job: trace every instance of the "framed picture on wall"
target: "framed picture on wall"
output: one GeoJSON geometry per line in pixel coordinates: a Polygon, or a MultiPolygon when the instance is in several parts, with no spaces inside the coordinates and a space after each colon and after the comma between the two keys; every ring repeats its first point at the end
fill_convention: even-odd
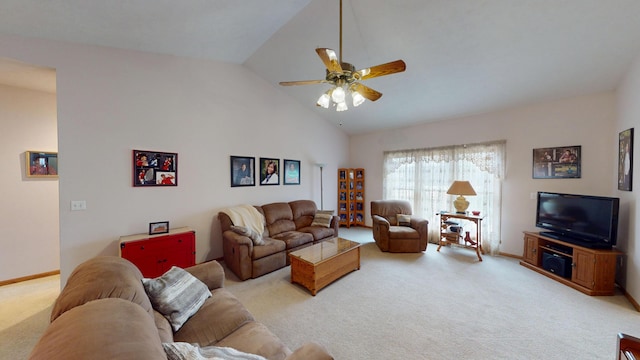
{"type": "Polygon", "coordinates": [[[178,182],[178,154],[165,152],[142,150],[133,150],[133,187],[163,186],[177,186],[178,182]]]}
{"type": "Polygon", "coordinates": [[[25,153],[26,164],[25,168],[27,177],[38,178],[58,178],[58,156],[57,152],[27,151],[25,153]]]}
{"type": "Polygon", "coordinates": [[[230,156],[230,165],[231,185],[232,187],[251,186],[255,186],[255,157],[230,156]]]}
{"type": "Polygon", "coordinates": [[[618,189],[625,191],[632,191],[633,159],[633,139],[634,129],[631,128],[619,133],[619,147],[618,170],[618,189]]]}
{"type": "Polygon", "coordinates": [[[568,178],[581,178],[581,146],[564,146],[558,147],[533,149],[533,179],[539,179],[568,178]]]}
{"type": "Polygon", "coordinates": [[[285,159],[283,160],[284,168],[284,176],[283,185],[300,185],[300,161],[296,160],[291,160],[285,159]]]}
{"type": "Polygon", "coordinates": [[[279,175],[279,171],[280,165],[279,159],[271,158],[260,158],[260,185],[280,185],[279,175]]]}

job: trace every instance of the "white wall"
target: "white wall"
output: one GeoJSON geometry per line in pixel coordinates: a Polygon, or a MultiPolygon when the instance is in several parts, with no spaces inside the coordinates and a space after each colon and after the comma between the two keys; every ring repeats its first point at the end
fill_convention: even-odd
{"type": "Polygon", "coordinates": [[[640,56],[638,56],[630,70],[627,74],[618,91],[618,117],[613,137],[615,142],[614,149],[618,151],[617,137],[619,132],[634,127],[635,146],[634,153],[634,176],[632,188],[632,192],[622,191],[616,191],[621,200],[620,238],[619,247],[625,254],[623,277],[621,281],[627,292],[636,300],[640,300],[640,247],[637,243],[640,224],[637,220],[637,200],[640,189],[640,163],[639,158],[640,140],[640,103],[638,99],[640,95],[640,56]]]}
{"type": "Polygon", "coordinates": [[[57,151],[56,106],[56,96],[53,94],[0,85],[0,122],[2,130],[0,134],[0,166],[3,181],[0,187],[0,228],[2,232],[0,239],[0,281],[53,271],[59,269],[59,244],[58,179],[28,178],[25,174],[26,160],[24,151],[57,151]]]}
{"type": "Polygon", "coordinates": [[[317,162],[325,162],[324,200],[335,198],[337,184],[327,176],[337,173],[337,164],[347,162],[348,138],[338,128],[300,107],[273,85],[266,82],[241,66],[230,64],[8,36],[0,36],[0,56],[57,69],[58,122],[60,169],[60,262],[62,283],[77,264],[95,255],[118,255],[118,240],[121,235],[147,232],[149,222],[169,220],[172,227],[190,226],[197,232],[197,262],[222,257],[221,236],[216,214],[222,208],[243,203],[255,204],[300,199],[311,199],[320,202],[319,168],[313,166],[317,162]],[[229,155],[282,158],[301,160],[301,186],[230,187],[229,155]],[[167,188],[132,188],[132,149],[178,152],[179,186],[167,188]],[[71,200],[87,200],[87,210],[70,212],[71,200]]]}
{"type": "MultiPolygon", "coordinates": [[[[503,213],[489,216],[502,216],[502,237],[501,252],[521,256],[523,251],[523,230],[535,230],[535,200],[530,199],[530,194],[541,190],[609,196],[614,194],[610,186],[616,179],[615,167],[616,155],[611,134],[615,133],[615,94],[605,93],[523,107],[487,114],[362,135],[350,137],[350,166],[367,168],[366,202],[382,198],[382,164],[384,151],[401,149],[424,148],[499,140],[507,140],[506,176],[503,189],[503,213]],[[578,179],[532,179],[532,152],[534,148],[582,145],[582,177],[578,179]]],[[[440,209],[433,209],[433,214],[424,214],[425,218],[432,216],[430,226],[437,226],[437,218],[433,215],[440,209]]],[[[367,206],[367,224],[371,224],[369,210],[367,206]]]]}

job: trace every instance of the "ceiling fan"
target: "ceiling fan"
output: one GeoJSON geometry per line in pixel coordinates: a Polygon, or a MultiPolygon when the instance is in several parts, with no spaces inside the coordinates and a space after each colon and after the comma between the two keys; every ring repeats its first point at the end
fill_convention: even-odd
{"type": "Polygon", "coordinates": [[[406,63],[402,60],[398,60],[387,63],[374,66],[357,71],[354,65],[342,61],[342,0],[340,0],[340,47],[338,56],[334,50],[327,48],[317,48],[316,51],[326,68],[326,77],[322,80],[312,80],[280,82],[279,84],[283,86],[302,85],[325,83],[332,84],[333,88],[324,93],[318,100],[317,105],[328,109],[332,101],[336,108],[336,111],[344,111],[348,109],[346,102],[347,93],[351,95],[354,106],[358,106],[368,99],[371,101],[377,101],[383,94],[360,83],[359,81],[406,71],[406,63]]]}

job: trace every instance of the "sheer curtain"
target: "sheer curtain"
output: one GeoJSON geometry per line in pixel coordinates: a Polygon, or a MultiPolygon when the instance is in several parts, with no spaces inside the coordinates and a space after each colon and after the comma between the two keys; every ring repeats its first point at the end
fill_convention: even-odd
{"type": "MultiPolygon", "coordinates": [[[[484,218],[482,222],[482,244],[484,251],[495,255],[499,250],[501,239],[500,229],[501,203],[501,188],[505,170],[505,141],[424,149],[416,149],[385,152],[383,172],[383,199],[397,199],[411,202],[414,214],[429,220],[429,240],[435,242],[439,236],[439,218],[436,213],[443,210],[452,211],[454,196],[445,193],[454,180],[468,180],[478,195],[465,197],[470,203],[468,211],[479,210],[484,218]]],[[[462,226],[466,228],[472,225],[462,223],[462,226]]],[[[471,231],[474,238],[475,231],[471,231]]]]}

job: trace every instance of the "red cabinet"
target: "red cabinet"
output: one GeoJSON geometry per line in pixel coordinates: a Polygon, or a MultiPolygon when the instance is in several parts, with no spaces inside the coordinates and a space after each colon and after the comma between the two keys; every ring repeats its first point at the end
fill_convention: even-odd
{"type": "Polygon", "coordinates": [[[158,277],[163,274],[173,266],[177,266],[183,268],[195,265],[195,232],[187,227],[172,230],[166,234],[155,235],[139,234],[120,237],[120,256],[134,263],[141,271],[143,275],[148,278],[158,277]]]}

